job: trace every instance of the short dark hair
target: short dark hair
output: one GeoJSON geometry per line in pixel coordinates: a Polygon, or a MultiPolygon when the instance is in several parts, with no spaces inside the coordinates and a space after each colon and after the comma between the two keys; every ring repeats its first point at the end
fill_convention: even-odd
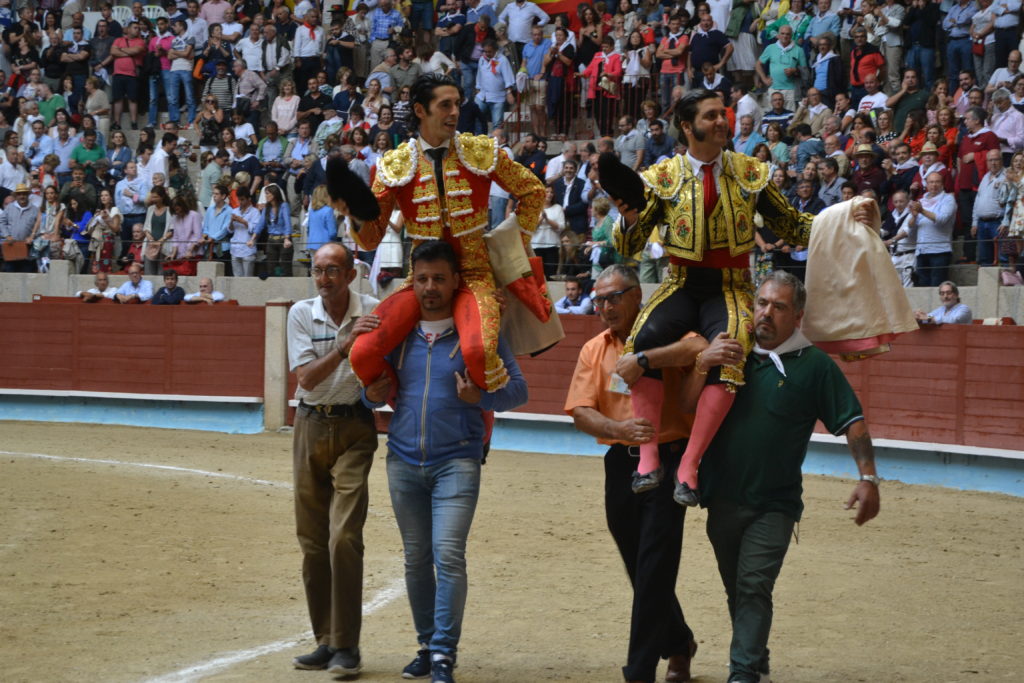
{"type": "Polygon", "coordinates": [[[241,185],[235,189],[236,198],[240,200],[243,199],[251,199],[251,194],[248,188],[243,185],[241,185]]]}
{"type": "Polygon", "coordinates": [[[835,158],[831,157],[826,157],[822,162],[832,170],[838,172],[839,168],[838,163],[835,158]]]}
{"type": "Polygon", "coordinates": [[[791,129],[794,136],[798,135],[810,137],[812,136],[812,130],[809,124],[803,123],[804,124],[799,124],[791,129]]]}
{"type": "Polygon", "coordinates": [[[425,241],[417,246],[412,252],[410,259],[410,266],[414,268],[417,262],[422,261],[427,262],[444,261],[449,264],[453,273],[459,272],[458,260],[452,246],[446,241],[439,239],[425,241]]]}
{"type": "Polygon", "coordinates": [[[721,99],[721,94],[717,91],[702,89],[695,89],[686,94],[678,100],[675,106],[674,113],[677,124],[680,128],[683,122],[693,125],[701,102],[705,100],[714,98],[721,99]]]}
{"type": "Polygon", "coordinates": [[[162,136],[161,141],[162,145],[172,144],[176,144],[178,140],[178,136],[173,133],[167,132],[162,136]]]}
{"type": "Polygon", "coordinates": [[[179,276],[176,270],[167,268],[162,271],[162,276],[165,277],[173,276],[176,278],[179,276]]]}
{"type": "Polygon", "coordinates": [[[464,94],[461,84],[450,76],[432,72],[418,76],[412,86],[410,93],[410,113],[407,127],[412,131],[418,130],[419,119],[415,112],[415,104],[421,104],[425,109],[429,109],[430,104],[434,99],[434,93],[437,88],[445,86],[457,88],[461,102],[464,94]]]}

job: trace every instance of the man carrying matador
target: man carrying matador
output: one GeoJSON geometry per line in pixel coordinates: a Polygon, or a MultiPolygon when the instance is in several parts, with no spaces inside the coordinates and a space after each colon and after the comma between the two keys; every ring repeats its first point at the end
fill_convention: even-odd
{"type": "MultiPolygon", "coordinates": [[[[511,160],[492,137],[455,133],[463,94],[460,86],[448,76],[428,73],[418,78],[412,87],[410,125],[416,136],[386,154],[379,160],[371,194],[342,163],[328,163],[327,184],[335,209],[352,218],[352,236],[362,249],[374,250],[385,234],[390,216],[396,204],[405,217],[406,232],[416,245],[426,240],[443,239],[452,245],[458,257],[463,288],[456,297],[454,314],[469,375],[475,384],[491,393],[504,386],[509,379],[496,349],[500,322],[499,301],[493,297],[496,284],[484,235],[488,228],[489,189],[493,180],[518,199],[517,215],[521,233],[512,248],[523,255],[517,279],[505,286],[541,321],[547,321],[554,311],[545,288],[542,268],[537,257],[527,260],[529,243],[543,207],[545,187],[530,170],[511,160]]],[[[400,343],[419,321],[419,304],[408,286],[385,299],[375,310],[381,324],[375,331],[360,336],[351,351],[351,366],[365,386],[391,370],[383,357],[400,343]]]]}
{"type": "MultiPolygon", "coordinates": [[[[618,365],[620,376],[633,381],[630,390],[635,417],[648,419],[658,434],[663,396],[659,371],[651,366],[643,350],[662,346],[695,330],[710,341],[723,334],[739,341],[743,348],[727,365],[706,369],[698,356],[695,370],[709,374],[698,404],[689,442],[676,474],[675,500],[682,505],[698,505],[697,470],[701,457],[733,404],[736,388],[744,383],[744,360],[754,346],[751,278],[748,253],[754,248],[755,212],[762,216],[765,226],[791,244],[808,245],[814,215],[796,212],[771,182],[768,165],[752,157],[727,150],[729,131],[725,105],[717,92],[695,89],[678,101],[674,113],[688,143],[688,151],[650,167],[640,176],[623,166],[612,153],[599,157],[600,184],[618,204],[622,218],[615,232],[615,247],[622,254],[640,253],[652,230],[664,227],[663,245],[670,258],[669,274],[639,315],[618,365]]],[[[663,475],[656,443],[642,444],[632,489],[638,493],[657,486],[663,475]]],[[[871,203],[851,204],[851,219],[868,223],[877,219],[877,208],[871,203]]]]}

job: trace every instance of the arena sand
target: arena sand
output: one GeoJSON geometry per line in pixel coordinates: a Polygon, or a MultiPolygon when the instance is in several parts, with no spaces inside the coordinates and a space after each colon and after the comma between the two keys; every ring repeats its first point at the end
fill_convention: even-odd
{"type": "MultiPolygon", "coordinates": [[[[81,425],[0,422],[0,449],[20,455],[0,454],[0,681],[323,681],[327,673],[294,671],[289,659],[312,648],[299,574],[300,556],[293,532],[290,481],[290,433],[235,436],[198,432],[81,425]],[[126,465],[26,457],[24,453],[161,465],[222,473],[223,477],[126,465]]],[[[1024,612],[1023,499],[884,482],[880,517],[858,529],[842,506],[853,484],[814,476],[805,478],[807,510],[775,591],[776,616],[771,643],[775,682],[1016,681],[1024,677],[1021,625],[1024,612]]],[[[459,682],[618,681],[627,648],[629,584],[604,523],[601,458],[494,452],[484,470],[483,488],[469,547],[470,591],[457,675],[459,682]]],[[[371,474],[371,509],[366,528],[366,578],[362,681],[395,681],[417,646],[401,581],[401,545],[390,507],[381,447],[371,474]]],[[[692,667],[698,682],[725,681],[730,632],[724,596],[704,529],[705,512],[688,513],[678,593],[701,647],[692,667]]]]}

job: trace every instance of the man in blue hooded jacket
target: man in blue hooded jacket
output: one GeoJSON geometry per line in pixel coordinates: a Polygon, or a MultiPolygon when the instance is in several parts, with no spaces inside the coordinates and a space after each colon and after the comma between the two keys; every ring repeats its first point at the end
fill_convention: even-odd
{"type": "MultiPolygon", "coordinates": [[[[398,377],[393,417],[389,425],[387,467],[390,493],[404,548],[406,585],[419,645],[418,654],[403,671],[403,678],[431,678],[434,683],[454,683],[453,674],[467,592],[465,548],[479,494],[480,470],[486,435],[484,411],[507,411],[527,402],[527,385],[508,346],[501,340],[497,348],[510,378],[506,386],[496,392],[483,392],[468,378],[453,317],[453,302],[460,285],[457,257],[448,242],[433,239],[420,245],[412,253],[412,282],[421,312],[420,325],[386,358],[398,377]]],[[[393,393],[389,380],[383,378],[366,386],[364,400],[370,407],[378,407],[393,393]]]]}

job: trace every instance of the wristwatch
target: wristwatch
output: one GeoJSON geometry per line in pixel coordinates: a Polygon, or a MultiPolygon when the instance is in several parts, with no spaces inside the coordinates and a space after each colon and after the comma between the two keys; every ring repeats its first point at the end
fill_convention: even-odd
{"type": "Polygon", "coordinates": [[[873,484],[876,488],[879,487],[881,480],[879,476],[866,474],[861,474],[859,480],[862,481],[867,481],[873,484]]]}
{"type": "Polygon", "coordinates": [[[650,369],[649,360],[646,355],[643,351],[635,353],[637,363],[646,371],[650,369]]]}

